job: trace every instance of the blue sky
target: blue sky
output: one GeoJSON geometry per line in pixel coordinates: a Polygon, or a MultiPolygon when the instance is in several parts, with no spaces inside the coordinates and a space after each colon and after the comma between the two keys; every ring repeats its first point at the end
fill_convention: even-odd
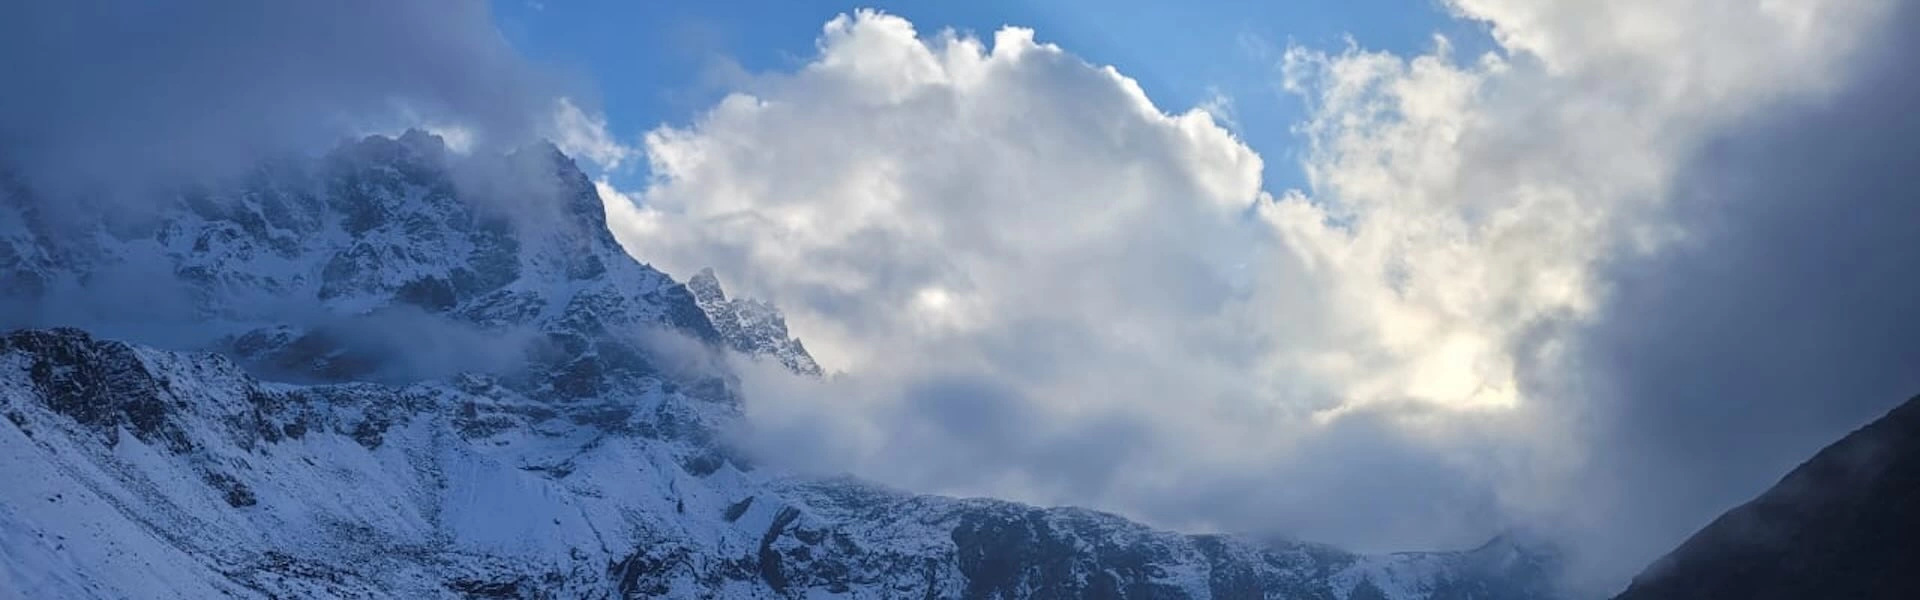
{"type": "MultiPolygon", "coordinates": [[[[1481,27],[1448,17],[1445,8],[1430,0],[1298,0],[1290,1],[1212,0],[1181,3],[1073,0],[1062,2],[874,2],[854,4],[818,0],[726,3],[595,0],[495,0],[496,23],[515,48],[533,60],[567,74],[570,83],[599,98],[611,131],[628,144],[659,123],[685,124],[727,92],[720,74],[732,64],[751,72],[790,71],[812,58],[821,26],[836,15],[870,7],[910,19],[924,36],[948,27],[984,37],[1006,24],[1033,28],[1039,41],[1054,43],[1095,64],[1111,65],[1138,81],[1162,111],[1181,111],[1220,96],[1230,99],[1238,133],[1265,158],[1269,190],[1302,186],[1290,127],[1303,116],[1298,101],[1278,89],[1277,52],[1291,43],[1331,51],[1344,47],[1349,37],[1364,48],[1410,55],[1430,47],[1434,33],[1447,35],[1458,47],[1477,52],[1492,47],[1481,27]]],[[[615,173],[614,180],[637,184],[638,173],[615,173]]]]}

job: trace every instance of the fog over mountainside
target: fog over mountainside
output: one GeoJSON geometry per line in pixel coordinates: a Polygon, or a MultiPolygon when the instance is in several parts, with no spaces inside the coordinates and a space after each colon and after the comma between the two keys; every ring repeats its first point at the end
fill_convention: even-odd
{"type": "Polygon", "coordinates": [[[564,193],[557,209],[507,217],[450,183],[457,162],[433,135],[411,132],[399,138],[371,137],[342,147],[311,165],[183,194],[145,232],[99,230],[45,239],[33,193],[7,197],[20,228],[5,238],[9,280],[40,282],[24,296],[87,288],[95,273],[147,266],[154,281],[172,274],[186,305],[166,318],[191,321],[215,353],[174,352],[95,337],[79,329],[22,329],[0,338],[0,407],[7,488],[0,496],[0,590],[28,597],[807,597],[1266,597],[1545,597],[1555,573],[1553,553],[1531,541],[1496,540],[1471,551],[1365,556],[1305,542],[1167,533],[1094,511],[907,494],[846,478],[804,478],[763,467],[736,443],[745,402],[732,366],[760,360],[811,377],[819,371],[765,303],[724,299],[711,272],[698,275],[696,292],[621,253],[603,223],[597,195],[572,160],[546,146],[505,158],[541,165],[522,173],[564,193]]]}

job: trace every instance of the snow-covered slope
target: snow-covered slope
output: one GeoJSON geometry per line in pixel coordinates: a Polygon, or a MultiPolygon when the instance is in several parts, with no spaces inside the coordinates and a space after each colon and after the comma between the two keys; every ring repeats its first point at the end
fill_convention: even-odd
{"type": "Polygon", "coordinates": [[[433,137],[418,133],[351,144],[312,165],[278,164],[243,182],[166,201],[142,227],[75,225],[17,184],[0,191],[0,268],[12,305],[32,308],[28,322],[99,316],[101,307],[65,312],[62,300],[120,278],[180,292],[184,309],[162,314],[203,335],[153,334],[156,344],[196,344],[209,351],[169,352],[66,328],[33,328],[0,335],[0,597],[739,598],[1544,598],[1552,560],[1503,541],[1473,551],[1360,556],[1317,545],[1169,533],[1087,510],[911,495],[845,479],[804,479],[757,467],[728,443],[746,402],[718,354],[725,347],[763,355],[806,374],[819,371],[769,305],[726,299],[710,273],[694,278],[694,291],[623,255],[606,231],[598,196],[570,160],[546,147],[529,149],[485,173],[469,173],[433,137]]]}
{"type": "Polygon", "coordinates": [[[302,386],[259,382],[222,356],[157,351],[65,330],[21,330],[0,339],[0,481],[0,590],[23,597],[530,597],[1347,598],[1539,597],[1548,564],[1499,543],[1472,552],[1356,556],[1325,547],[1159,532],[1098,512],[902,494],[852,481],[786,479],[719,452],[668,392],[656,388],[603,403],[557,403],[530,398],[479,375],[394,387],[361,383],[302,386]]]}

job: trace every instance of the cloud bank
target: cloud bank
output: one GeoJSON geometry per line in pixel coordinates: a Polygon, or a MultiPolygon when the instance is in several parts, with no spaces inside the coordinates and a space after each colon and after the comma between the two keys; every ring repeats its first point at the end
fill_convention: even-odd
{"type": "Polygon", "coordinates": [[[500,37],[483,2],[420,3],[292,1],[263,3],[225,0],[136,4],[94,0],[15,5],[0,23],[0,68],[10,92],[0,96],[0,146],[10,150],[4,159],[39,188],[80,187],[79,181],[148,185],[157,180],[226,175],[255,165],[262,156],[322,150],[348,136],[420,125],[457,125],[470,135],[507,143],[522,143],[539,133],[551,110],[550,83],[500,37]]]}
{"type": "MultiPolygon", "coordinates": [[[[1693,204],[1700,154],[1729,132],[1786,109],[1825,105],[1858,76],[1848,65],[1892,12],[1887,2],[1614,3],[1458,1],[1450,9],[1487,25],[1500,48],[1484,56],[1458,56],[1444,38],[1423,56],[1292,48],[1277,68],[1284,87],[1307,101],[1312,115],[1301,127],[1309,190],[1264,190],[1260,157],[1201,109],[1171,114],[1154,105],[1131,79],[1009,27],[984,40],[947,32],[923,36],[902,18],[862,11],[827,24],[815,59],[795,72],[762,77],[684,127],[660,127],[643,141],[654,180],[610,207],[617,234],[635,254],[683,274],[711,264],[738,290],[775,301],[836,377],[820,383],[750,377],[754,423],[781,453],[916,489],[1097,506],[1175,526],[1275,531],[1369,549],[1466,544],[1514,524],[1634,538],[1641,553],[1686,534],[1671,523],[1599,533],[1595,520],[1642,518],[1640,508],[1587,516],[1586,478],[1604,469],[1630,478],[1611,482],[1629,490],[1684,471],[1638,477],[1600,464],[1607,444],[1632,442],[1633,407],[1659,402],[1608,383],[1632,379],[1598,358],[1631,302],[1663,302],[1612,289],[1638,268],[1658,273],[1674,247],[1721,244],[1672,211],[1693,204]]],[[[1710,505],[1758,490],[1716,485],[1710,505]]]]}

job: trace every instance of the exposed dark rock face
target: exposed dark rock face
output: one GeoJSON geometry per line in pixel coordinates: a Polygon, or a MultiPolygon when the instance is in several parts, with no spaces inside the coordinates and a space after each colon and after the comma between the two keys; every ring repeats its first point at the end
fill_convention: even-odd
{"type": "Polygon", "coordinates": [[[1795,599],[1814,598],[1903,599],[1920,597],[1920,398],[1915,398],[1815,455],[1758,498],[1724,514],[1638,576],[1618,600],[1715,599],[1795,599]]]}
{"type": "Polygon", "coordinates": [[[117,342],[98,342],[78,329],[15,331],[0,339],[0,355],[11,354],[25,358],[27,376],[49,409],[66,416],[95,432],[109,448],[119,442],[122,429],[149,443],[162,445],[176,453],[192,450],[194,442],[168,416],[175,407],[188,401],[174,396],[169,380],[148,370],[132,346],[117,342]]]}

